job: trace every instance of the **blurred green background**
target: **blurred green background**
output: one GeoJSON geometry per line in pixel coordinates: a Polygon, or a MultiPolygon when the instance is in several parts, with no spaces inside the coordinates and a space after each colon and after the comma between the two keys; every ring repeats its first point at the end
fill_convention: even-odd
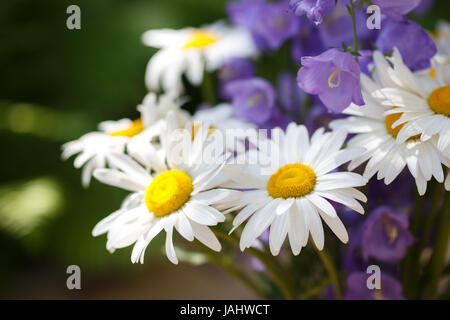
{"type": "MultiPolygon", "coordinates": [[[[54,0],[2,0],[0,4],[0,143],[1,156],[0,163],[0,298],[253,298],[251,294],[232,279],[211,266],[173,266],[160,256],[160,238],[148,250],[145,265],[132,265],[130,261],[131,248],[123,249],[112,255],[105,250],[105,237],[92,238],[91,231],[96,222],[117,208],[126,193],[94,182],[88,190],[81,188],[80,171],[73,168],[72,161],[60,161],[60,145],[96,128],[97,123],[103,120],[137,116],[135,108],[145,95],[144,74],[146,63],[154,51],[140,44],[140,35],[151,28],[196,26],[225,17],[225,0],[93,0],[76,1],[54,0]],[[70,291],[66,289],[66,267],[72,264],[80,265],[82,272],[82,291],[70,291]],[[66,7],[76,3],[81,9],[81,30],[67,30],[66,25],[66,7]]],[[[432,13],[420,21],[430,30],[438,18],[446,18],[446,1],[438,0],[432,13]]]]}

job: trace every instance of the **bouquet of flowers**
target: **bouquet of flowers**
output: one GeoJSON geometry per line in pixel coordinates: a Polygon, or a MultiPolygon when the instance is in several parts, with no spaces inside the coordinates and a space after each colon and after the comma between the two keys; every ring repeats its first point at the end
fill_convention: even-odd
{"type": "Polygon", "coordinates": [[[82,184],[88,188],[92,176],[103,183],[129,191],[120,208],[99,222],[92,231],[94,236],[107,235],[106,247],[110,252],[133,245],[131,261],[143,263],[147,247],[158,234],[165,234],[164,250],[170,262],[215,263],[235,276],[262,298],[306,299],[310,298],[389,299],[448,297],[448,288],[440,282],[449,270],[450,198],[447,192],[450,188],[450,25],[441,20],[432,35],[406,16],[423,14],[432,2],[425,0],[276,0],[232,0],[227,5],[228,19],[195,28],[149,30],[142,35],[143,44],[159,49],[148,61],[145,77],[148,93],[137,107],[137,118],[101,122],[98,129],[63,145],[63,159],[75,156],[74,166],[82,169],[82,184]]]}

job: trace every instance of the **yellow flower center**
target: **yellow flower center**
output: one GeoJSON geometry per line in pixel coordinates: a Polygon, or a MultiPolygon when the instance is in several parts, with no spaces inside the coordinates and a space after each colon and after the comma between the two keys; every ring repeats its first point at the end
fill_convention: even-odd
{"type": "MultiPolygon", "coordinates": [[[[393,113],[395,114],[390,114],[385,117],[385,122],[386,130],[395,138],[396,138],[399,132],[404,126],[406,122],[399,125],[394,128],[392,128],[393,123],[397,121],[401,117],[403,113],[393,113]]],[[[420,138],[420,134],[415,136],[411,137],[407,140],[413,140],[419,138],[420,138]]],[[[397,107],[393,107],[392,109],[399,108],[397,107]]]]}
{"type": "MultiPolygon", "coordinates": [[[[435,79],[436,79],[437,75],[436,70],[435,68],[431,68],[428,74],[431,77],[435,79]]],[[[444,63],[444,65],[450,65],[450,60],[446,60],[444,63]]]]}
{"type": "Polygon", "coordinates": [[[267,185],[268,194],[275,198],[280,198],[301,197],[308,194],[313,190],[316,183],[316,175],[312,168],[303,164],[298,163],[294,164],[289,164],[282,167],[274,174],[270,178],[267,185]]]}
{"type": "Polygon", "coordinates": [[[376,300],[384,300],[384,297],[381,290],[377,289],[375,289],[375,291],[373,293],[373,298],[376,300]]]}
{"type": "MultiPolygon", "coordinates": [[[[192,125],[192,139],[193,141],[196,135],[200,129],[202,125],[202,123],[197,123],[192,125]]],[[[209,137],[214,131],[216,128],[214,126],[210,125],[209,127],[207,136],[209,137]]]]}
{"type": "Polygon", "coordinates": [[[450,86],[445,86],[440,88],[439,88],[432,92],[428,99],[428,103],[430,107],[435,113],[440,114],[447,116],[450,116],[450,86]]]}
{"type": "Polygon", "coordinates": [[[131,125],[127,128],[123,130],[118,131],[109,133],[110,136],[117,136],[132,137],[138,134],[143,131],[143,123],[141,118],[134,120],[131,125]]]}
{"type": "Polygon", "coordinates": [[[393,225],[388,221],[386,221],[384,227],[386,234],[389,239],[389,243],[391,244],[394,243],[398,236],[398,231],[397,227],[393,225]]]}
{"type": "Polygon", "coordinates": [[[333,72],[328,79],[328,86],[331,88],[339,87],[341,80],[340,68],[336,68],[333,72]],[[333,82],[336,75],[338,78],[336,82],[333,82]]]}
{"type": "Polygon", "coordinates": [[[218,38],[215,34],[207,30],[197,30],[192,33],[189,37],[188,41],[183,45],[183,49],[185,50],[193,48],[200,49],[204,48],[216,42],[217,42],[218,38]]]}
{"type": "Polygon", "coordinates": [[[157,217],[162,217],[171,213],[179,209],[189,200],[191,192],[193,191],[193,185],[191,177],[185,172],[177,170],[169,170],[158,175],[147,188],[145,194],[145,202],[149,211],[153,213],[157,217]]]}
{"type": "Polygon", "coordinates": [[[436,71],[433,67],[429,72],[429,76],[433,78],[436,78],[436,71]]]}

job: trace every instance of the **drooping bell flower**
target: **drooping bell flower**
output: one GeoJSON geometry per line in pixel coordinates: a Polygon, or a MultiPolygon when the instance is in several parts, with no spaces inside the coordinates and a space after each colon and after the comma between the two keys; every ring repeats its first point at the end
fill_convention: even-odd
{"type": "Polygon", "coordinates": [[[382,22],[382,28],[380,34],[377,39],[375,45],[382,53],[386,54],[393,51],[394,47],[397,47],[402,57],[404,62],[412,71],[416,71],[429,68],[431,64],[430,60],[437,52],[436,46],[431,37],[423,30],[421,26],[416,23],[405,19],[400,21],[390,20],[388,19],[382,22]]]}
{"type": "Polygon", "coordinates": [[[400,282],[391,276],[385,273],[380,274],[380,289],[374,288],[372,289],[367,286],[368,278],[372,275],[365,272],[354,272],[349,275],[346,281],[347,287],[347,291],[344,297],[347,300],[403,300],[405,299],[402,293],[402,286],[400,282]]]}
{"type": "Polygon", "coordinates": [[[297,77],[297,82],[300,88],[306,92],[318,96],[322,103],[332,112],[339,113],[349,106],[352,102],[360,106],[364,104],[360,84],[360,68],[353,55],[348,52],[343,52],[333,48],[328,50],[317,56],[313,57],[304,57],[301,59],[302,67],[299,71],[297,77]]]}
{"type": "Polygon", "coordinates": [[[421,0],[394,0],[396,1],[390,0],[371,0],[372,4],[380,7],[381,13],[391,18],[398,19],[402,19],[402,17],[414,9],[420,4],[421,0]]]}
{"type": "Polygon", "coordinates": [[[289,0],[289,6],[290,10],[296,14],[296,15],[301,16],[305,15],[313,22],[317,25],[321,24],[323,20],[325,14],[329,12],[333,9],[334,5],[334,1],[326,0],[289,0]]]}
{"type": "Polygon", "coordinates": [[[231,99],[231,95],[228,93],[226,89],[229,83],[237,80],[241,80],[251,78],[254,76],[254,68],[252,63],[248,59],[242,58],[231,58],[223,65],[219,71],[218,75],[219,83],[219,89],[221,97],[228,100],[231,99]]]}
{"type": "Polygon", "coordinates": [[[408,215],[400,213],[386,206],[382,206],[374,210],[369,216],[362,228],[362,252],[363,256],[366,261],[370,258],[374,258],[380,261],[394,263],[400,261],[405,255],[409,247],[415,241],[408,229],[409,223],[409,219],[408,215]]]}
{"type": "Polygon", "coordinates": [[[234,81],[227,86],[227,90],[231,97],[234,110],[234,114],[237,118],[241,118],[260,126],[268,121],[272,114],[272,109],[276,108],[276,92],[272,85],[264,79],[260,78],[252,78],[250,79],[234,81]]]}

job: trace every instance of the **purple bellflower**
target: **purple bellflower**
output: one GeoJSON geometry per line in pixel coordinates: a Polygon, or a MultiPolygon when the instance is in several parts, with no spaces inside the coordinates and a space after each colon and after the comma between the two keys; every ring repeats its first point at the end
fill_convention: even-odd
{"type": "Polygon", "coordinates": [[[264,0],[243,0],[238,2],[233,2],[228,5],[227,9],[230,19],[234,24],[242,26],[247,29],[251,33],[256,44],[262,51],[274,50],[278,49],[286,40],[293,37],[298,31],[299,25],[299,21],[297,17],[291,13],[287,11],[285,1],[273,2],[268,3],[264,0]]]}
{"type": "Polygon", "coordinates": [[[402,286],[400,282],[388,274],[381,273],[380,285],[380,289],[369,289],[367,283],[368,279],[371,275],[365,272],[354,272],[349,275],[346,282],[347,286],[347,291],[344,298],[347,300],[403,300],[405,299],[402,293],[402,286]]]}
{"type": "Polygon", "coordinates": [[[414,22],[405,19],[400,21],[388,20],[383,21],[381,32],[375,44],[380,51],[386,54],[392,51],[394,46],[398,48],[406,65],[413,71],[416,71],[429,68],[431,64],[430,59],[436,54],[437,49],[432,39],[419,25],[414,22]]]}
{"type": "Polygon", "coordinates": [[[364,104],[360,84],[360,68],[353,55],[348,52],[343,52],[336,49],[330,49],[317,56],[313,57],[303,57],[301,61],[303,66],[299,71],[297,77],[297,82],[300,88],[306,92],[318,96],[322,103],[332,112],[339,113],[349,106],[352,102],[360,106],[364,104]]]}
{"type": "Polygon", "coordinates": [[[434,0],[421,0],[420,4],[415,8],[413,8],[415,9],[411,12],[417,16],[423,16],[429,12],[432,7],[434,3],[434,0]]]}
{"type": "Polygon", "coordinates": [[[402,17],[411,11],[415,8],[420,4],[421,0],[394,0],[396,1],[390,0],[371,0],[372,4],[380,7],[381,13],[391,18],[396,19],[402,19],[402,17]]]}
{"type": "Polygon", "coordinates": [[[276,92],[272,85],[267,81],[261,78],[251,78],[251,79],[232,81],[227,87],[227,92],[231,95],[234,111],[234,115],[238,118],[242,118],[259,126],[264,124],[269,121],[273,113],[273,109],[277,108],[276,103],[276,92]]]}
{"type": "Polygon", "coordinates": [[[296,14],[296,15],[301,16],[305,15],[313,22],[317,25],[321,24],[323,20],[325,14],[331,11],[334,5],[334,1],[326,0],[289,0],[289,6],[290,10],[296,14]]]}
{"type": "Polygon", "coordinates": [[[249,60],[242,58],[231,58],[222,66],[218,74],[219,84],[219,89],[221,97],[227,100],[231,99],[231,95],[228,93],[226,89],[229,83],[237,80],[241,80],[251,78],[255,75],[253,64],[249,60]]]}
{"type": "Polygon", "coordinates": [[[394,263],[399,262],[405,255],[408,248],[415,241],[408,229],[409,224],[408,215],[400,213],[386,206],[382,206],[374,210],[367,219],[362,227],[362,252],[363,256],[366,261],[371,257],[380,261],[394,263]]]}

